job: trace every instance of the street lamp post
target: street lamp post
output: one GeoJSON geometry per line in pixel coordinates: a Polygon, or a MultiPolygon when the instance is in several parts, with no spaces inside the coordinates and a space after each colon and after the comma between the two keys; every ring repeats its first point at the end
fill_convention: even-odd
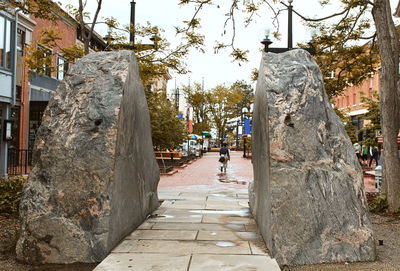
{"type": "Polygon", "coordinates": [[[289,5],[288,8],[288,48],[290,51],[293,47],[292,36],[292,12],[293,8],[292,4],[293,0],[288,0],[289,5]]]}
{"type": "Polygon", "coordinates": [[[239,148],[239,126],[240,122],[241,121],[237,120],[237,125],[236,129],[237,127],[236,132],[237,132],[236,135],[236,150],[240,149],[239,148]]]}
{"type": "MultiPolygon", "coordinates": [[[[269,38],[269,33],[268,31],[265,35],[265,39],[260,42],[264,45],[264,52],[282,53],[297,48],[293,48],[293,40],[292,21],[293,5],[292,7],[293,0],[288,0],[289,5],[287,6],[288,8],[288,47],[286,48],[272,48],[268,47],[272,44],[272,42],[269,38]]],[[[315,48],[313,45],[311,40],[309,43],[308,43],[310,47],[308,48],[304,48],[304,50],[308,51],[311,55],[315,54],[315,48]]]]}
{"type": "Polygon", "coordinates": [[[201,146],[201,154],[202,156],[204,145],[204,132],[203,134],[204,126],[204,114],[203,110],[204,104],[204,76],[202,79],[202,96],[201,109],[200,114],[202,123],[201,128],[202,143],[201,146]]]}
{"type": "MultiPolygon", "coordinates": [[[[135,1],[131,1],[131,10],[130,19],[131,27],[135,28],[135,7],[136,3],[135,1]]],[[[133,46],[135,43],[135,29],[131,29],[130,34],[130,41],[132,44],[133,46]]]]}

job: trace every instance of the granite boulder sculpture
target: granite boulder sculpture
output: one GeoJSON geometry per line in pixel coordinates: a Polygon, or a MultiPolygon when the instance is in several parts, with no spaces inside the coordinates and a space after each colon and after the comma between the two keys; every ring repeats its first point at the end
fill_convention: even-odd
{"type": "Polygon", "coordinates": [[[34,264],[61,263],[88,263],[101,261],[120,240],[143,222],[148,214],[158,207],[157,187],[159,179],[159,171],[154,155],[150,131],[150,120],[144,90],[139,76],[137,60],[133,52],[128,51],[94,53],[87,55],[74,64],[52,97],[44,114],[42,124],[38,132],[34,152],[34,166],[27,181],[20,206],[21,224],[21,234],[16,248],[18,260],[34,264]]]}
{"type": "Polygon", "coordinates": [[[351,143],[339,118],[334,111],[325,92],[321,72],[312,57],[305,50],[293,50],[282,54],[264,53],[259,70],[253,117],[253,153],[254,183],[249,189],[251,209],[267,246],[280,265],[297,265],[339,262],[370,261],[375,260],[375,242],[363,185],[362,172],[351,143]]]}

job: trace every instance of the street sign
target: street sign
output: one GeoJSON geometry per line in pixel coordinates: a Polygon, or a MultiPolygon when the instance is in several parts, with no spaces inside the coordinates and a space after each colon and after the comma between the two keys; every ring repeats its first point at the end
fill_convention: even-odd
{"type": "Polygon", "coordinates": [[[250,124],[250,119],[244,119],[244,134],[250,134],[252,128],[250,124]]]}

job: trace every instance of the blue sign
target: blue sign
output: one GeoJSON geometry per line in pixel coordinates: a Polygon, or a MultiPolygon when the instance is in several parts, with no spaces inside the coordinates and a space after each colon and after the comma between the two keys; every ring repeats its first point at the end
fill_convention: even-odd
{"type": "Polygon", "coordinates": [[[178,116],[179,119],[183,120],[184,118],[183,113],[179,113],[178,116]]]}
{"type": "Polygon", "coordinates": [[[244,134],[250,134],[251,130],[252,130],[252,126],[250,124],[250,119],[244,119],[244,134]]]}

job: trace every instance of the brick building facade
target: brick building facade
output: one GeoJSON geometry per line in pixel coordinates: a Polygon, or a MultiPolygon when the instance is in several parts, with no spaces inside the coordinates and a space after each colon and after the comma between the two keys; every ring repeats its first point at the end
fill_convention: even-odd
{"type": "MultiPolygon", "coordinates": [[[[27,173],[31,158],[31,151],[33,147],[37,130],[40,125],[43,113],[52,94],[56,89],[71,64],[62,55],[61,48],[70,47],[75,44],[83,42],[80,38],[80,27],[78,22],[63,11],[58,14],[59,20],[54,22],[18,13],[18,28],[16,33],[12,24],[16,22],[15,15],[4,13],[4,18],[8,18],[7,23],[1,24],[2,17],[0,13],[0,28],[9,29],[4,33],[7,37],[0,38],[0,53],[3,54],[1,43],[7,38],[8,57],[5,61],[4,78],[10,81],[10,89],[4,89],[4,94],[2,99],[2,88],[0,88],[0,116],[4,115],[2,122],[2,128],[5,119],[13,121],[11,141],[0,141],[0,175],[7,176],[7,169],[9,174],[16,174],[27,173]],[[49,27],[55,28],[62,37],[54,48],[48,48],[47,54],[52,55],[52,65],[45,68],[44,74],[35,74],[30,71],[24,59],[27,53],[28,46],[41,46],[38,42],[41,30],[49,27]],[[16,62],[15,70],[13,64],[14,55],[16,62]],[[15,33],[15,38],[11,33],[15,33]]],[[[106,49],[106,42],[95,32],[90,43],[91,51],[106,49]]],[[[0,56],[0,81],[2,74],[2,60],[6,56],[0,56]]]]}
{"type": "MultiPolygon", "coordinates": [[[[353,126],[355,127],[356,133],[361,129],[367,124],[363,118],[364,115],[368,112],[367,105],[362,102],[362,97],[372,98],[373,91],[374,92],[380,93],[380,79],[379,70],[366,79],[360,84],[356,86],[349,86],[345,88],[342,94],[336,97],[335,102],[336,107],[344,113],[351,116],[353,126]]],[[[359,138],[360,142],[363,139],[359,138]]]]}

